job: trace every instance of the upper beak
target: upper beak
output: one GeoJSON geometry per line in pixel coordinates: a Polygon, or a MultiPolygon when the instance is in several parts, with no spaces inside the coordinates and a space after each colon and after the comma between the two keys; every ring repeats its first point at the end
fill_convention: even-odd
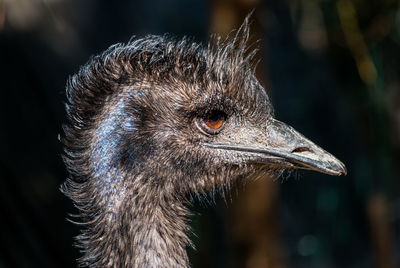
{"type": "Polygon", "coordinates": [[[277,120],[272,120],[267,129],[267,133],[254,138],[250,143],[246,142],[246,145],[241,144],[223,143],[212,144],[208,143],[204,145],[214,148],[246,152],[250,153],[254,153],[260,156],[256,162],[270,164],[282,169],[286,168],[291,169],[296,168],[313,170],[331,175],[346,175],[347,171],[345,165],[331,154],[327,152],[306,138],[301,134],[288,125],[277,120]]]}

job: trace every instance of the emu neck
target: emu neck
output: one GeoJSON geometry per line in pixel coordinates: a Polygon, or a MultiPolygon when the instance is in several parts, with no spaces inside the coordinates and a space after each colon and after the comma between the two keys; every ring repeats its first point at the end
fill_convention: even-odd
{"type": "Polygon", "coordinates": [[[186,249],[190,242],[186,235],[187,230],[186,219],[186,209],[181,195],[175,193],[171,188],[160,186],[166,179],[157,177],[160,173],[152,171],[162,169],[162,164],[151,162],[151,157],[144,159],[137,159],[142,154],[135,151],[133,147],[126,143],[127,137],[135,134],[135,125],[132,121],[132,117],[126,114],[125,98],[114,99],[105,110],[101,123],[95,133],[91,156],[91,165],[94,171],[91,180],[91,185],[94,189],[97,210],[90,220],[94,225],[89,224],[90,229],[95,230],[95,234],[88,234],[96,238],[89,241],[87,262],[92,263],[91,258],[98,259],[93,266],[108,267],[189,267],[186,249]]]}
{"type": "Polygon", "coordinates": [[[113,212],[111,217],[108,218],[108,228],[106,228],[104,238],[107,242],[106,246],[108,255],[103,258],[105,265],[109,267],[189,267],[188,259],[186,249],[190,242],[186,234],[187,230],[186,219],[187,212],[181,200],[164,194],[158,189],[149,189],[143,188],[139,191],[126,189],[132,194],[127,194],[125,198],[120,203],[118,210],[113,212]]]}

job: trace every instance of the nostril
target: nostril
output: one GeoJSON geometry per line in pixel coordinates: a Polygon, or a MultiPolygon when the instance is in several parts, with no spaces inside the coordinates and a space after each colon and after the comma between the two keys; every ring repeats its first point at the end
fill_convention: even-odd
{"type": "Polygon", "coordinates": [[[312,152],[309,148],[305,147],[299,147],[295,148],[293,151],[292,149],[292,153],[296,153],[307,152],[312,152]]]}

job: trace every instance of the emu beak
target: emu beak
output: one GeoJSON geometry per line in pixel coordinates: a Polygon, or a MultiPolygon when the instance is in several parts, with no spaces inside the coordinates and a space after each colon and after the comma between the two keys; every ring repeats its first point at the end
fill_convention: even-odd
{"type": "Polygon", "coordinates": [[[256,162],[272,165],[284,169],[308,169],[335,176],[346,175],[347,171],[345,165],[331,154],[327,152],[306,138],[290,126],[277,120],[272,120],[268,125],[266,133],[252,139],[251,143],[241,144],[224,144],[220,143],[216,144],[204,144],[210,147],[217,149],[221,149],[245,152],[250,153],[254,153],[258,155],[256,162]]]}

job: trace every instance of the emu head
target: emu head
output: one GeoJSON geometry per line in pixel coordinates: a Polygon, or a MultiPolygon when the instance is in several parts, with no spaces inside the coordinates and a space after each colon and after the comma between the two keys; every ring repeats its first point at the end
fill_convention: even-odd
{"type": "Polygon", "coordinates": [[[268,171],[299,168],[310,169],[333,175],[345,174],[346,170],[341,162],[287,125],[274,119],[273,110],[266,92],[257,80],[250,62],[254,52],[245,55],[249,29],[246,21],[230,41],[216,43],[205,48],[186,39],[176,41],[168,37],[152,36],[113,46],[100,55],[95,57],[70,79],[68,87],[69,99],[68,111],[71,123],[66,131],[67,159],[71,173],[80,178],[98,178],[108,184],[117,178],[129,183],[131,176],[145,175],[147,183],[161,186],[172,191],[204,191],[218,185],[229,183],[233,178],[268,171]]]}

